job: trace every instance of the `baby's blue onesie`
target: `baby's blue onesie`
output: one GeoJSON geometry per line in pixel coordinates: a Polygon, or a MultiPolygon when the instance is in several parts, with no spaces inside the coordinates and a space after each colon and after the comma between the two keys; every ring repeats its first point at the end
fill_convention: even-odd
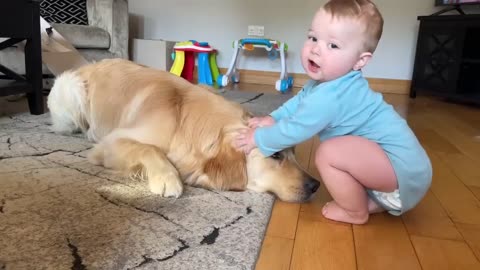
{"type": "Polygon", "coordinates": [[[270,114],[276,120],[276,124],[272,126],[257,128],[254,135],[257,146],[264,155],[269,156],[278,151],[298,144],[317,134],[322,141],[338,136],[351,135],[364,137],[379,144],[387,154],[396,173],[402,207],[401,211],[390,211],[391,214],[399,215],[414,207],[424,196],[430,186],[432,177],[432,170],[429,157],[404,119],[394,110],[392,106],[384,102],[382,95],[371,90],[366,79],[362,75],[361,71],[352,71],[335,80],[322,83],[315,81],[309,81],[300,92],[270,114]]]}

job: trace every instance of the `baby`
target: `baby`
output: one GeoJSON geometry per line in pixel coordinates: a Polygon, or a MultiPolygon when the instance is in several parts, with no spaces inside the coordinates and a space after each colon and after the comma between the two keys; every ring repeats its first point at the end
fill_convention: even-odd
{"type": "Polygon", "coordinates": [[[328,219],[355,224],[365,224],[371,213],[386,211],[394,215],[399,215],[413,208],[423,198],[431,184],[432,170],[429,158],[405,120],[398,115],[391,105],[385,102],[381,94],[372,91],[360,70],[369,62],[382,34],[383,22],[382,16],[374,4],[367,0],[331,0],[316,12],[301,53],[302,65],[310,79],[299,93],[267,116],[254,118],[249,121],[249,128],[242,131],[236,138],[235,146],[247,153],[257,146],[264,155],[269,156],[282,149],[294,146],[317,134],[322,142],[315,152],[315,164],[326,188],[334,199],[323,207],[322,214],[328,219]]]}

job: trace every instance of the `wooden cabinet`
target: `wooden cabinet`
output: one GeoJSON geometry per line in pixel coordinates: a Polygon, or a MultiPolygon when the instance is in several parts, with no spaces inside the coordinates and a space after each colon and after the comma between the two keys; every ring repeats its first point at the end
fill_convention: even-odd
{"type": "Polygon", "coordinates": [[[450,98],[454,100],[473,103],[480,104],[480,15],[441,15],[436,16],[419,16],[420,24],[415,59],[410,96],[415,97],[417,92],[431,94],[450,98]]]}

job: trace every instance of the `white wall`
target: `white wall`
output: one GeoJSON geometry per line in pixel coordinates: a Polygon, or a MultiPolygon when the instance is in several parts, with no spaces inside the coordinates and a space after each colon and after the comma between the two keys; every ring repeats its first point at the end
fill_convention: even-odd
{"type": "MultiPolygon", "coordinates": [[[[208,42],[220,52],[217,58],[219,67],[228,67],[232,54],[232,40],[247,38],[247,25],[265,25],[265,37],[279,40],[287,43],[289,47],[287,65],[289,72],[304,73],[300,60],[300,51],[312,18],[317,8],[324,4],[327,0],[130,0],[129,5],[131,16],[131,37],[150,39],[158,39],[182,41],[191,39],[208,42]]],[[[441,8],[434,7],[434,0],[376,0],[375,2],[382,13],[385,21],[383,35],[373,59],[364,70],[365,76],[370,78],[411,79],[418,27],[417,15],[430,15],[441,8]]],[[[280,71],[280,63],[279,59],[272,61],[268,59],[265,52],[259,50],[240,58],[239,68],[253,70],[280,71]]],[[[472,11],[479,11],[474,7],[472,11]]]]}

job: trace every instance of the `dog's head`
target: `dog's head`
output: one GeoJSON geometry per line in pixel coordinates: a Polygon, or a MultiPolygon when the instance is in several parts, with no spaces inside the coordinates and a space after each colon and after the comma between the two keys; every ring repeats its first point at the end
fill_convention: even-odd
{"type": "Polygon", "coordinates": [[[276,195],[280,200],[291,202],[303,202],[309,200],[319,187],[320,183],[304,172],[297,163],[292,149],[287,149],[277,153],[267,158],[257,149],[252,150],[247,156],[241,152],[228,145],[224,145],[214,158],[208,160],[205,164],[203,170],[205,174],[204,181],[196,182],[202,186],[213,189],[226,190],[235,190],[239,191],[248,189],[258,192],[270,192],[276,195]]]}
{"type": "Polygon", "coordinates": [[[259,192],[269,192],[273,193],[279,198],[284,201],[293,202],[302,202],[310,199],[320,186],[320,183],[302,170],[296,161],[294,153],[292,149],[287,149],[268,157],[263,156],[258,149],[254,149],[247,157],[247,166],[248,180],[247,189],[259,192]]]}

